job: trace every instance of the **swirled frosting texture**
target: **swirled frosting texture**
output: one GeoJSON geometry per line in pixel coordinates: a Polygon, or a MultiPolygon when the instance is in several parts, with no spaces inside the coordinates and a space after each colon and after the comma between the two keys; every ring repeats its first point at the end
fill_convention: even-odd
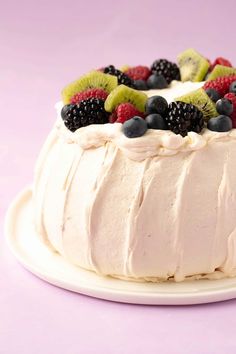
{"type": "Polygon", "coordinates": [[[188,137],[183,138],[168,131],[157,131],[151,130],[141,138],[129,139],[123,137],[120,124],[86,127],[73,134],[65,131],[62,125],[57,123],[46,142],[37,163],[34,190],[35,221],[37,229],[46,243],[59,252],[71,262],[77,265],[104,275],[111,275],[124,278],[155,281],[171,279],[181,281],[189,277],[198,278],[204,277],[213,278],[236,275],[236,144],[235,129],[228,133],[218,133],[205,130],[201,136],[191,132],[188,137]]]}
{"type": "Polygon", "coordinates": [[[234,129],[225,133],[220,133],[212,132],[206,129],[200,134],[193,132],[189,132],[188,136],[184,137],[177,135],[170,131],[149,129],[142,137],[129,139],[122,132],[122,124],[118,123],[101,125],[92,125],[79,129],[74,133],[69,132],[64,126],[60,120],[54,129],[58,129],[58,136],[67,143],[77,143],[83,150],[102,146],[109,142],[111,142],[119,148],[128,157],[133,160],[141,161],[149,157],[160,156],[168,156],[177,154],[179,152],[196,151],[215,141],[223,140],[227,141],[231,139],[236,140],[236,130],[234,129]]]}

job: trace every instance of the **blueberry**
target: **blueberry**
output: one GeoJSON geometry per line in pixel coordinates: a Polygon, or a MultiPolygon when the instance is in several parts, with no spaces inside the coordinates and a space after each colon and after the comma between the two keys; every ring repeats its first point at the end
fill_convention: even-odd
{"type": "Polygon", "coordinates": [[[152,114],[151,114],[146,117],[146,121],[148,126],[148,128],[153,129],[168,130],[168,128],[167,124],[165,120],[160,114],[154,113],[152,114]]]}
{"type": "Polygon", "coordinates": [[[164,76],[160,75],[153,74],[148,78],[147,83],[147,84],[150,89],[163,89],[169,86],[164,76]]]}
{"type": "Polygon", "coordinates": [[[148,90],[148,87],[146,81],[142,80],[134,80],[134,88],[138,90],[148,90]]]}
{"type": "Polygon", "coordinates": [[[221,97],[219,93],[215,90],[213,88],[209,88],[205,90],[205,91],[209,97],[213,102],[217,102],[221,97]]]}
{"type": "Polygon", "coordinates": [[[140,136],[144,135],[148,128],[147,126],[147,122],[142,118],[137,116],[134,117],[124,122],[123,126],[122,124],[122,129],[125,136],[129,138],[142,137],[140,136]]]}
{"type": "Polygon", "coordinates": [[[64,106],[63,107],[61,111],[61,116],[63,120],[65,120],[69,117],[67,117],[67,113],[75,106],[71,104],[68,104],[64,106]]]}
{"type": "Polygon", "coordinates": [[[211,118],[208,122],[207,127],[209,130],[220,132],[226,132],[232,129],[232,121],[228,116],[224,115],[219,115],[219,116],[215,118],[211,118]]]}
{"type": "Polygon", "coordinates": [[[216,108],[217,112],[221,115],[225,115],[230,116],[233,111],[233,105],[231,101],[225,98],[222,98],[216,102],[216,108]]]}
{"type": "Polygon", "coordinates": [[[147,114],[156,113],[160,114],[164,118],[168,110],[168,104],[165,98],[161,96],[153,96],[148,98],[145,109],[147,114]]]}
{"type": "Polygon", "coordinates": [[[230,92],[236,94],[236,81],[233,81],[230,86],[229,91],[230,92]]]}

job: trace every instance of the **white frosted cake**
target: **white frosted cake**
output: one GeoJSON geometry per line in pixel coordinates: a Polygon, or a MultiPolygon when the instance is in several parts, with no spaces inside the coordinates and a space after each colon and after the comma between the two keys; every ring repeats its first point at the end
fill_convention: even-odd
{"type": "MultiPolygon", "coordinates": [[[[204,93],[209,85],[202,82],[184,82],[173,80],[157,90],[157,84],[152,82],[156,77],[148,82],[148,91],[136,90],[119,85],[104,97],[104,108],[110,111],[106,121],[83,123],[82,119],[74,129],[70,129],[80,115],[82,104],[90,102],[95,99],[103,100],[95,95],[86,98],[86,94],[93,86],[86,88],[73,89],[73,100],[68,102],[64,92],[64,102],[59,102],[56,106],[58,118],[43,147],[37,162],[33,194],[36,230],[43,241],[52,249],[58,252],[71,263],[104,276],[108,275],[128,280],[149,281],[163,281],[167,280],[182,281],[186,279],[215,278],[236,276],[236,130],[233,123],[232,112],[233,100],[221,98],[215,103],[204,93]],[[117,108],[120,104],[131,103],[125,98],[123,103],[118,96],[119,104],[111,111],[105,101],[114,100],[114,93],[117,88],[126,90],[125,95],[134,91],[140,101],[133,109],[140,110],[140,117],[125,117],[128,106],[117,108]],[[166,126],[161,128],[158,110],[150,113],[148,106],[150,98],[161,97],[166,99],[169,105],[168,111],[162,117],[166,126]],[[176,133],[172,120],[176,117],[176,109],[188,112],[182,130],[176,133]],[[207,101],[194,104],[196,96],[200,92],[207,101]],[[207,104],[212,105],[212,117],[204,111],[207,104]],[[193,114],[199,118],[198,127],[192,124],[193,114]],[[143,131],[136,134],[134,125],[139,123],[143,131]],[[141,100],[146,96],[145,108],[141,110],[141,100]],[[66,104],[67,108],[61,120],[61,111],[66,104]],[[66,112],[74,108],[73,117],[66,112]],[[179,97],[177,104],[174,111],[173,102],[179,97]],[[114,122],[114,110],[118,117],[114,122]],[[78,97],[82,91],[82,102],[78,97]]],[[[179,61],[181,79],[184,74],[184,65],[179,61]]],[[[213,78],[211,90],[215,89],[217,78],[213,78]]],[[[105,71],[98,75],[113,76],[105,71]]],[[[130,75],[133,85],[136,80],[130,75]]],[[[209,69],[207,65],[204,77],[209,69]]],[[[152,75],[158,76],[152,69],[152,75]]],[[[217,66],[211,73],[216,72],[217,66]]]]}

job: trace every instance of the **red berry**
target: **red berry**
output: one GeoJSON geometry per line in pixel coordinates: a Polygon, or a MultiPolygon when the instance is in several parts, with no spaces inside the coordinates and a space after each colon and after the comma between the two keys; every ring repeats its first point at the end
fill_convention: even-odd
{"type": "Polygon", "coordinates": [[[229,92],[229,88],[230,84],[234,81],[236,81],[236,75],[231,75],[229,76],[219,77],[214,80],[208,81],[204,84],[204,89],[211,88],[215,89],[220,95],[222,97],[227,93],[229,92]]]}
{"type": "Polygon", "coordinates": [[[232,65],[230,61],[222,57],[217,57],[219,58],[216,58],[214,62],[211,65],[211,72],[217,64],[229,67],[232,67],[232,65]]]}
{"type": "Polygon", "coordinates": [[[117,119],[117,115],[115,111],[113,112],[112,113],[109,117],[109,122],[111,123],[115,123],[117,119]]]}
{"type": "Polygon", "coordinates": [[[104,100],[106,100],[108,93],[104,90],[100,88],[92,88],[78,93],[71,97],[70,101],[72,104],[76,104],[82,101],[82,100],[86,100],[90,98],[96,98],[104,100]]]}
{"type": "Polygon", "coordinates": [[[223,97],[226,98],[232,102],[233,106],[233,112],[230,117],[232,119],[233,127],[234,128],[236,128],[236,95],[233,93],[228,93],[223,97]]]}
{"type": "Polygon", "coordinates": [[[148,67],[144,66],[135,66],[137,67],[132,67],[127,69],[124,73],[132,79],[135,80],[142,80],[146,81],[151,74],[151,70],[148,67]]]}
{"type": "Polygon", "coordinates": [[[144,114],[138,110],[137,109],[133,104],[129,103],[122,103],[116,107],[115,111],[112,115],[114,120],[115,114],[117,118],[116,121],[118,123],[123,123],[128,120],[134,117],[135,116],[144,117],[144,114]]]}

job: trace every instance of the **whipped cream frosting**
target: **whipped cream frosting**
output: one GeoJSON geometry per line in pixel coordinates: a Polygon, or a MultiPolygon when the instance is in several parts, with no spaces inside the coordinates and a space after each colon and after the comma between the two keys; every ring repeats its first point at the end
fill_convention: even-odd
{"type": "MultiPolygon", "coordinates": [[[[218,278],[236,275],[236,223],[235,219],[236,203],[236,139],[235,130],[225,133],[210,132],[206,129],[202,134],[190,133],[184,138],[169,131],[150,130],[141,138],[127,139],[122,133],[120,124],[95,125],[81,128],[76,133],[69,133],[59,119],[44,145],[36,166],[34,189],[34,206],[36,227],[44,242],[75,264],[103,275],[109,275],[126,279],[161,281],[169,279],[180,281],[190,278],[218,278]]],[[[185,83],[173,83],[175,97],[202,84],[185,83]]],[[[151,94],[168,94],[168,100],[172,100],[171,91],[162,90],[151,94]]],[[[58,112],[61,104],[57,104],[58,112]]]]}
{"type": "Polygon", "coordinates": [[[168,156],[177,154],[179,152],[195,151],[203,148],[214,141],[236,139],[236,129],[223,133],[213,132],[205,128],[200,134],[193,132],[189,132],[187,136],[183,137],[170,131],[149,129],[143,136],[136,138],[127,138],[122,131],[122,124],[118,123],[99,125],[92,125],[78,129],[75,133],[70,132],[60,120],[55,127],[58,131],[58,136],[62,138],[67,143],[77,143],[83,150],[99,147],[106,144],[107,142],[111,142],[116,145],[119,149],[123,151],[126,156],[133,160],[141,161],[149,157],[160,156],[168,156]]]}

